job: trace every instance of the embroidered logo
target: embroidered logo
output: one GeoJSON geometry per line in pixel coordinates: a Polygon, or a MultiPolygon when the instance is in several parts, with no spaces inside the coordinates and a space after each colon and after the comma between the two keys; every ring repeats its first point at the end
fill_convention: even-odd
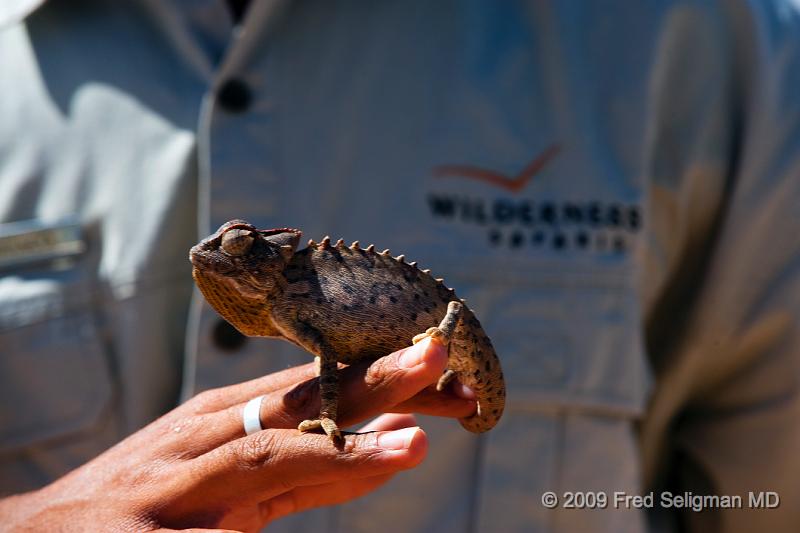
{"type": "Polygon", "coordinates": [[[515,249],[537,249],[546,248],[561,252],[569,250],[617,254],[627,252],[633,243],[632,236],[640,230],[642,220],[641,207],[636,203],[586,197],[567,183],[563,183],[564,198],[553,197],[552,191],[546,198],[537,199],[519,195],[531,182],[561,151],[561,144],[552,144],[533,159],[517,174],[512,176],[476,166],[448,164],[434,167],[431,172],[438,183],[441,178],[463,178],[483,182],[506,192],[492,196],[486,194],[468,193],[456,190],[443,190],[438,185],[428,193],[427,201],[431,216],[442,222],[471,225],[484,232],[488,246],[515,249]]]}
{"type": "Polygon", "coordinates": [[[560,145],[554,144],[533,159],[521,172],[514,176],[507,176],[498,172],[478,167],[466,165],[443,165],[434,168],[434,177],[463,177],[485,182],[505,189],[515,194],[523,190],[533,177],[541,171],[560,151],[560,145]]]}

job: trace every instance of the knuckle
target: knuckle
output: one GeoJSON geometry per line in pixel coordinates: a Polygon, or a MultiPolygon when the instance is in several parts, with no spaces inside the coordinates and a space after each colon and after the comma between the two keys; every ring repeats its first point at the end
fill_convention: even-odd
{"type": "Polygon", "coordinates": [[[196,413],[206,413],[216,410],[222,403],[224,396],[224,389],[218,388],[216,389],[210,389],[202,392],[193,397],[189,402],[196,413]]]}
{"type": "Polygon", "coordinates": [[[246,438],[240,439],[233,444],[231,452],[232,459],[237,465],[239,469],[248,471],[261,469],[273,462],[281,447],[277,437],[273,431],[262,431],[246,438]]]}
{"type": "Polygon", "coordinates": [[[392,355],[377,360],[367,367],[364,377],[365,384],[370,388],[379,388],[395,381],[400,374],[396,355],[392,355]]]}
{"type": "Polygon", "coordinates": [[[349,467],[353,471],[373,465],[375,458],[381,455],[382,449],[379,445],[377,439],[377,434],[359,434],[352,440],[350,446],[346,448],[341,458],[349,467]]]}
{"type": "Polygon", "coordinates": [[[320,410],[319,383],[319,379],[311,379],[296,385],[286,392],[283,396],[283,406],[287,413],[299,420],[315,417],[320,410]]]}
{"type": "Polygon", "coordinates": [[[275,519],[300,511],[301,507],[296,494],[293,490],[289,490],[276,497],[264,501],[259,504],[259,513],[262,524],[268,524],[275,519]]]}

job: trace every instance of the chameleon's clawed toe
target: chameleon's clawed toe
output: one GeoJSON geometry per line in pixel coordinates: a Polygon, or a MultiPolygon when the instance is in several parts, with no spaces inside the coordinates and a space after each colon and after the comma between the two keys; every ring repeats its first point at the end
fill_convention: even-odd
{"type": "Polygon", "coordinates": [[[436,390],[440,392],[444,390],[444,389],[456,376],[456,372],[448,368],[442,375],[439,379],[436,386],[436,390]]]}
{"type": "Polygon", "coordinates": [[[432,341],[437,343],[445,347],[450,341],[438,327],[431,327],[423,333],[418,334],[412,338],[412,344],[416,344],[426,338],[430,337],[432,341]]]}
{"type": "Polygon", "coordinates": [[[298,425],[298,430],[302,432],[308,432],[317,430],[321,428],[322,424],[320,419],[316,419],[314,420],[306,420],[302,422],[298,425]]]}
{"type": "Polygon", "coordinates": [[[309,420],[302,421],[298,426],[298,430],[302,432],[308,432],[317,430],[321,428],[331,439],[336,446],[343,442],[343,438],[336,422],[330,418],[323,417],[319,419],[309,420]]]}
{"type": "Polygon", "coordinates": [[[420,342],[426,338],[430,336],[428,332],[426,330],[426,332],[415,335],[412,339],[412,344],[416,344],[420,342]]]}

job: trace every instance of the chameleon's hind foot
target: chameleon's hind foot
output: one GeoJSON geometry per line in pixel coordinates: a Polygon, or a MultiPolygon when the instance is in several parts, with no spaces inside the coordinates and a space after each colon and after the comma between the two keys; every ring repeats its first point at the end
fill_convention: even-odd
{"type": "Polygon", "coordinates": [[[448,368],[442,375],[439,379],[436,386],[436,390],[441,392],[456,376],[456,372],[448,368]]]}
{"type": "Polygon", "coordinates": [[[298,425],[298,430],[302,432],[308,432],[317,430],[321,428],[331,439],[334,444],[338,446],[343,442],[343,438],[339,429],[335,421],[326,417],[322,417],[314,420],[305,420],[298,425]]]}

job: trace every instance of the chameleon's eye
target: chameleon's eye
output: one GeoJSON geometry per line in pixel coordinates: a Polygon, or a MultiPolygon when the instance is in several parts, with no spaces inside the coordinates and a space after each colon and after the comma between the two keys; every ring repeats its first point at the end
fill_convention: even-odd
{"type": "Polygon", "coordinates": [[[232,229],[223,234],[221,241],[221,247],[224,252],[231,256],[242,256],[249,252],[252,246],[254,239],[254,237],[249,230],[239,229],[232,229]]]}

